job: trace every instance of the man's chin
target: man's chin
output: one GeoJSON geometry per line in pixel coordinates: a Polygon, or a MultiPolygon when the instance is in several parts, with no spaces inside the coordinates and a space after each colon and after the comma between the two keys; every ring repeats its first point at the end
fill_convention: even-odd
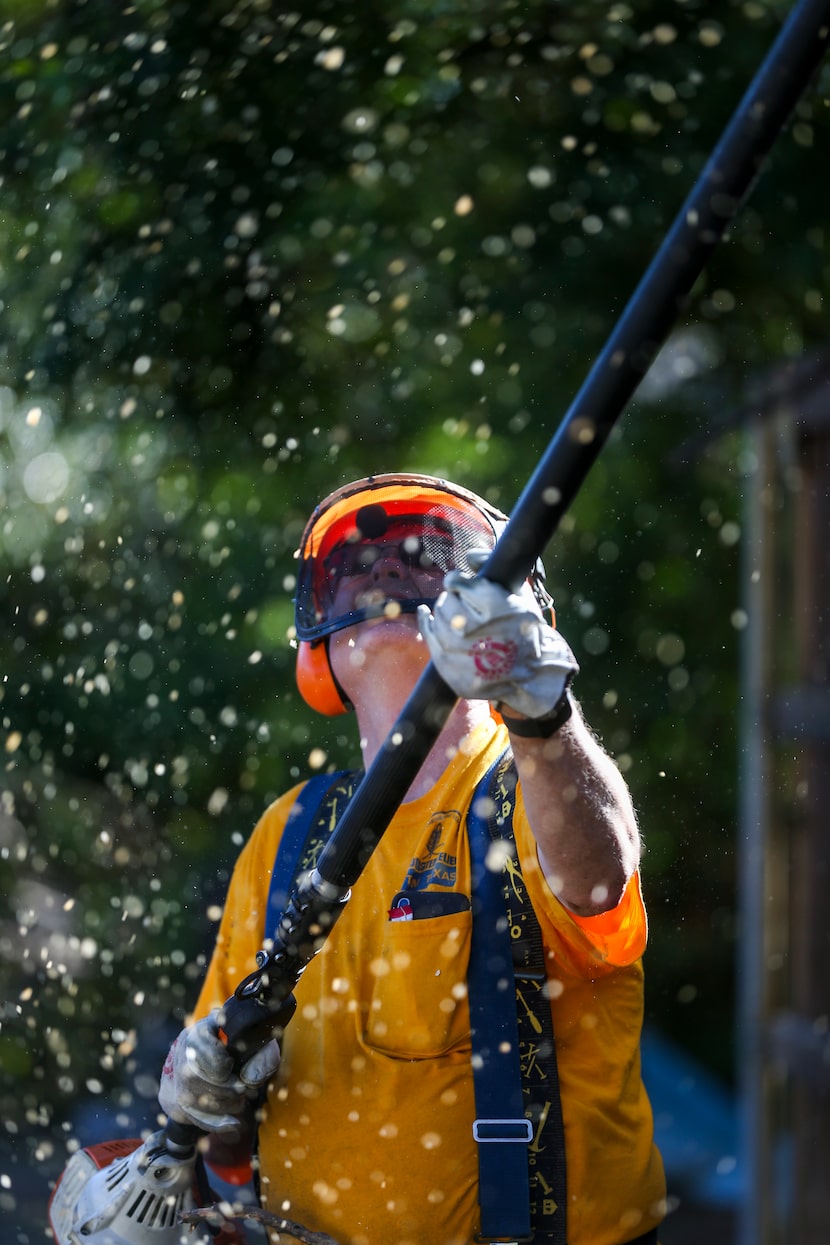
{"type": "Polygon", "coordinates": [[[357,626],[375,629],[379,628],[390,628],[395,626],[404,627],[409,631],[419,632],[417,615],[411,611],[387,610],[367,618],[357,626]]]}
{"type": "MultiPolygon", "coordinates": [[[[404,662],[400,669],[409,668],[408,663],[417,651],[419,665],[424,666],[428,660],[429,653],[419,629],[417,615],[400,612],[392,617],[383,615],[363,621],[333,634],[330,639],[329,656],[335,676],[342,684],[354,702],[356,689],[352,690],[352,669],[369,671],[373,662],[391,659],[395,662],[404,662]]],[[[382,665],[378,669],[387,669],[382,665]]]]}
{"type": "Polygon", "coordinates": [[[391,597],[380,591],[372,591],[358,595],[354,603],[354,609],[369,611],[372,616],[393,618],[408,613],[414,613],[415,603],[420,601],[421,597],[405,598],[391,597]]]}
{"type": "Polygon", "coordinates": [[[413,612],[395,610],[380,613],[376,616],[367,618],[346,629],[343,634],[348,636],[352,645],[359,641],[360,636],[382,638],[389,643],[395,636],[422,639],[417,615],[413,612]]]}

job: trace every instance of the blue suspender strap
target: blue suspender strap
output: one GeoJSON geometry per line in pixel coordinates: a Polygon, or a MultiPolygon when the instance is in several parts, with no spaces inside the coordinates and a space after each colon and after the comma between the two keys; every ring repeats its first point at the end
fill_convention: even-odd
{"type": "Polygon", "coordinates": [[[528,1146],[533,1136],[531,1123],[524,1115],[511,941],[505,910],[501,870],[488,869],[486,862],[490,839],[483,810],[492,804],[487,793],[495,765],[475,791],[467,817],[472,869],[472,937],[468,981],[476,1118],[472,1131],[478,1144],[481,1239],[514,1241],[531,1238],[528,1146]]]}
{"type": "Polygon", "coordinates": [[[314,822],[317,818],[326,795],[346,775],[342,772],[313,775],[304,786],[290,812],[285,825],[273,868],[266,911],[265,929],[266,937],[271,936],[285,908],[289,894],[293,887],[314,822]]]}

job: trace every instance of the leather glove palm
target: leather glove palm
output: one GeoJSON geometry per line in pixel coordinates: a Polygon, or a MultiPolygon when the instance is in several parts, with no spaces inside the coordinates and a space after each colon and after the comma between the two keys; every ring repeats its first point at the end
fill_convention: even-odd
{"type": "Polygon", "coordinates": [[[556,709],[579,666],[570,648],[560,633],[544,621],[530,593],[511,593],[500,585],[481,577],[468,578],[455,571],[445,577],[444,590],[431,612],[423,605],[418,610],[420,629],[439,674],[461,699],[484,699],[506,706],[532,719],[542,718],[556,709]]]}
{"type": "Polygon", "coordinates": [[[221,1010],[215,1009],[210,1014],[181,1032],[171,1047],[163,1068],[159,1093],[159,1102],[164,1112],[173,1120],[230,1137],[240,1132],[242,1118],[263,1087],[276,1071],[280,1061],[279,1045],[273,1040],[255,1054],[236,1073],[232,1055],[219,1036],[221,1010]]]}

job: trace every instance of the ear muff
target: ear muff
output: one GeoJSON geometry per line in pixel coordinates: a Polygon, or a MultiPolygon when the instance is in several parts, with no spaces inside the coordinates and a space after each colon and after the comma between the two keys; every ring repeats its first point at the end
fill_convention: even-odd
{"type": "Polygon", "coordinates": [[[296,670],[296,679],[299,690],[303,698],[310,707],[323,715],[334,716],[347,712],[348,707],[332,673],[328,656],[328,641],[324,640],[315,644],[307,641],[301,641],[298,646],[296,670]]]}

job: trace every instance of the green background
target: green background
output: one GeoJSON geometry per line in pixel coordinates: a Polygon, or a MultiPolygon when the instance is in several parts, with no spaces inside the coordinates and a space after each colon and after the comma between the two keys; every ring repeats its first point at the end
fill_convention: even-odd
{"type": "MultiPolygon", "coordinates": [[[[265,805],[312,767],[355,764],[357,747],[350,719],[317,719],[294,688],[291,597],[298,535],[314,501],[344,481],[374,472],[412,468],[450,477],[510,510],[772,40],[787,6],[753,0],[555,4],[532,0],[303,4],[291,14],[263,1],[4,0],[0,5],[0,592],[2,800],[0,807],[0,1100],[14,1169],[0,1205],[14,1211],[23,1171],[50,1179],[73,1147],[152,1121],[159,1060],[196,994],[234,857],[265,805]]],[[[816,162],[829,137],[826,70],[777,145],[763,178],[697,285],[672,339],[606,447],[545,555],[559,622],[583,667],[576,687],[590,721],[625,773],[640,813],[650,934],[647,1018],[729,1084],[735,1069],[737,711],[743,482],[753,463],[733,418],[751,385],[826,341],[827,203],[816,162]]]]}

